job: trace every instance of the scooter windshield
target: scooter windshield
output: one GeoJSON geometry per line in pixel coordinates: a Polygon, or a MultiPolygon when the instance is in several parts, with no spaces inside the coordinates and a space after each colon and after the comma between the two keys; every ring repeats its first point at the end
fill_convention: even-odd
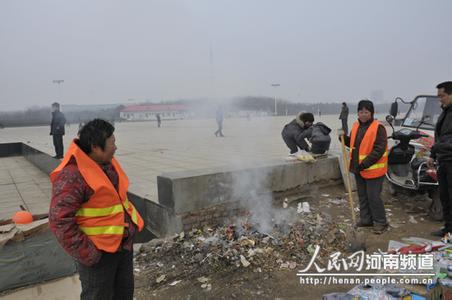
{"type": "Polygon", "coordinates": [[[441,108],[439,98],[435,96],[418,96],[412,103],[410,107],[402,124],[403,127],[421,128],[427,130],[434,130],[437,120],[441,112],[441,108]]]}

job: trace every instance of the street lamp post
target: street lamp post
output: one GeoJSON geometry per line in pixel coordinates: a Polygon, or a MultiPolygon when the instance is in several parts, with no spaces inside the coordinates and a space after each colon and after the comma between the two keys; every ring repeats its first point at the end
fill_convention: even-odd
{"type": "MultiPolygon", "coordinates": [[[[274,99],[274,114],[276,117],[277,113],[277,105],[276,96],[276,92],[275,90],[274,99]]],[[[270,85],[275,88],[280,86],[280,84],[278,83],[274,83],[270,85]]]]}
{"type": "MultiPolygon", "coordinates": [[[[58,85],[58,86],[62,83],[64,83],[64,80],[60,79],[56,79],[58,80],[54,80],[52,81],[53,83],[58,85]]],[[[60,92],[58,87],[57,91],[58,90],[57,94],[58,98],[60,97],[60,92]]],[[[56,99],[59,101],[61,101],[61,99],[56,99]]]]}

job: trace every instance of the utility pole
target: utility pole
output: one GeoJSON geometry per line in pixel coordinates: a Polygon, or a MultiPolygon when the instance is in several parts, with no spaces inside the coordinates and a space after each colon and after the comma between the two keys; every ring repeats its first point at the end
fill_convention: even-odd
{"type": "MultiPolygon", "coordinates": [[[[54,80],[52,81],[53,83],[58,85],[57,97],[59,98],[61,97],[60,93],[61,94],[59,90],[60,90],[59,87],[61,83],[64,83],[64,80],[60,79],[56,79],[58,80],[54,80]]],[[[61,101],[61,99],[57,99],[57,101],[61,101]]]]}
{"type": "MultiPolygon", "coordinates": [[[[274,114],[276,117],[277,113],[277,103],[276,96],[276,92],[275,90],[274,99],[274,114]]],[[[280,86],[280,84],[278,83],[274,83],[270,85],[275,88],[280,86]]]]}

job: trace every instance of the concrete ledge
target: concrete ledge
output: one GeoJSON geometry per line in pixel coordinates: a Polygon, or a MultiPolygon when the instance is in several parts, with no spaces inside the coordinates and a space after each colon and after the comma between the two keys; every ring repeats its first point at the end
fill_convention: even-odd
{"type": "Polygon", "coordinates": [[[171,227],[175,222],[174,217],[169,210],[156,203],[145,198],[140,197],[135,194],[128,192],[129,199],[134,205],[139,212],[145,223],[145,230],[137,234],[135,241],[139,243],[146,242],[153,238],[158,237],[165,236],[167,232],[167,229],[171,227]]]}
{"type": "Polygon", "coordinates": [[[155,232],[154,228],[158,228],[160,236],[171,234],[199,226],[219,224],[227,219],[245,213],[251,199],[255,206],[256,201],[264,206],[269,206],[268,199],[275,199],[280,192],[297,191],[301,187],[313,184],[320,184],[324,185],[335,184],[342,181],[338,158],[332,156],[320,159],[312,163],[293,161],[288,162],[272,161],[260,166],[236,168],[232,167],[203,169],[192,171],[166,173],[157,177],[159,204],[153,203],[147,203],[148,211],[152,210],[152,216],[148,215],[147,223],[151,226],[151,231],[155,232]]]}
{"type": "Polygon", "coordinates": [[[43,172],[49,175],[59,164],[61,161],[58,159],[54,158],[48,154],[42,152],[34,148],[22,143],[22,155],[29,161],[37,167],[43,172]]]}
{"type": "Polygon", "coordinates": [[[0,146],[0,157],[16,156],[21,155],[22,155],[22,143],[20,142],[16,143],[1,143],[0,146]]]}
{"type": "Polygon", "coordinates": [[[43,172],[49,175],[53,169],[60,163],[60,160],[54,158],[49,155],[38,150],[25,144],[19,142],[17,143],[4,143],[0,144],[0,157],[17,156],[23,156],[29,161],[43,172]]]}
{"type": "Polygon", "coordinates": [[[204,169],[193,172],[180,172],[166,173],[157,177],[159,203],[174,212],[176,215],[202,209],[217,204],[249,198],[251,193],[270,193],[292,189],[298,186],[324,181],[341,179],[341,174],[337,157],[328,157],[312,163],[300,162],[270,162],[266,165],[247,169],[237,170],[204,169]]]}

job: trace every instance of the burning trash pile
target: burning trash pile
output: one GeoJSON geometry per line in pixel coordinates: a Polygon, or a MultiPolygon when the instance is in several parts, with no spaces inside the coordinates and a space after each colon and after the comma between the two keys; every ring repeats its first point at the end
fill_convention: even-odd
{"type": "Polygon", "coordinates": [[[153,240],[141,247],[139,252],[135,257],[135,270],[136,276],[146,278],[150,288],[166,284],[174,285],[184,279],[192,280],[197,278],[201,280],[210,274],[218,272],[227,272],[237,270],[256,272],[268,272],[276,270],[296,270],[303,269],[310,261],[316,245],[321,245],[320,259],[335,251],[344,251],[346,245],[345,238],[345,233],[341,226],[333,222],[328,214],[296,214],[296,221],[292,223],[283,222],[279,224],[275,224],[272,231],[268,233],[261,232],[246,219],[242,222],[238,221],[235,225],[222,226],[214,228],[194,229],[185,233],[181,233],[169,238],[153,240]]]}

